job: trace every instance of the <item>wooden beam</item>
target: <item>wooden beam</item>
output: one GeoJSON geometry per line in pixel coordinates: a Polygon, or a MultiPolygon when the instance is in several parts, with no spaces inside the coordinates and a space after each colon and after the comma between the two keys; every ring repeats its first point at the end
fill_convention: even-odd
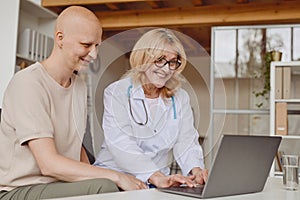
{"type": "Polygon", "coordinates": [[[158,5],[157,1],[149,1],[147,3],[153,8],[155,9],[159,8],[159,3],[158,5]]]}
{"type": "Polygon", "coordinates": [[[201,0],[193,0],[192,3],[196,6],[202,6],[203,5],[203,1],[201,0]]]}
{"type": "Polygon", "coordinates": [[[112,10],[115,10],[113,11],[119,10],[118,6],[114,5],[116,4],[109,3],[104,5],[106,5],[106,6],[112,10]]]}
{"type": "Polygon", "coordinates": [[[237,3],[249,3],[249,0],[236,0],[237,3]]]}
{"type": "Polygon", "coordinates": [[[42,0],[41,3],[41,5],[45,7],[62,6],[79,5],[86,5],[101,4],[105,4],[122,3],[139,2],[146,2],[150,1],[150,2],[155,1],[157,0],[42,0]]]}
{"type": "Polygon", "coordinates": [[[241,4],[223,5],[205,6],[186,8],[171,8],[150,10],[136,11],[105,12],[100,11],[95,13],[103,25],[103,29],[126,29],[135,27],[150,26],[176,26],[195,25],[195,24],[208,26],[219,25],[261,24],[274,23],[289,23],[300,22],[300,4],[296,3],[293,1],[286,1],[281,3],[255,3],[241,4]]]}

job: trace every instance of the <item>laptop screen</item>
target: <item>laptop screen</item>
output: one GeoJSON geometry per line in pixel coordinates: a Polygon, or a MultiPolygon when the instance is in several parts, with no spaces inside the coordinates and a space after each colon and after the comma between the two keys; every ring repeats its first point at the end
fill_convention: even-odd
{"type": "MultiPolygon", "coordinates": [[[[202,194],[191,194],[191,192],[179,192],[176,194],[180,194],[202,198],[232,195],[258,192],[263,190],[266,181],[272,164],[280,143],[281,141],[281,137],[244,135],[223,135],[218,149],[210,170],[208,180],[205,186],[202,194]]],[[[174,191],[168,191],[168,189],[158,189],[166,192],[177,193],[174,191]]]]}

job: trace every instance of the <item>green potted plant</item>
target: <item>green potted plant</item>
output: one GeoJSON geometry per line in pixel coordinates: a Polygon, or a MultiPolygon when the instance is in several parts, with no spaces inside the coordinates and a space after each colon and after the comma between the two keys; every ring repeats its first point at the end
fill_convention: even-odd
{"type": "MultiPolygon", "coordinates": [[[[264,56],[264,64],[261,68],[261,73],[260,75],[262,79],[263,77],[264,86],[263,84],[263,89],[257,92],[253,92],[256,98],[257,97],[264,97],[267,101],[269,97],[268,95],[270,90],[270,66],[272,61],[279,61],[281,60],[282,52],[273,50],[273,51],[266,52],[266,53],[264,56]]],[[[263,102],[260,102],[255,105],[259,108],[260,108],[263,106],[263,102]]]]}

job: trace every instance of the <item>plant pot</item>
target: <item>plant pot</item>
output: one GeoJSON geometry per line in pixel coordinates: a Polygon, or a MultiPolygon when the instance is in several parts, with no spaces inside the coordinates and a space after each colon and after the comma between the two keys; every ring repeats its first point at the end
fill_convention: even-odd
{"type": "Polygon", "coordinates": [[[283,52],[277,51],[272,51],[271,53],[271,57],[272,61],[281,61],[282,53],[283,52]]]}

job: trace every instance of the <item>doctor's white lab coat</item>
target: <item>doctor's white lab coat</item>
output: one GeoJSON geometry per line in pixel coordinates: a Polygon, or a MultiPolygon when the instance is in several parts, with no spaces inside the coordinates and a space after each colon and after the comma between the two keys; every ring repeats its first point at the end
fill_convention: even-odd
{"type": "Polygon", "coordinates": [[[158,97],[158,105],[156,108],[155,117],[151,118],[150,111],[151,107],[147,104],[142,86],[133,86],[130,78],[126,78],[113,83],[106,88],[104,92],[104,112],[103,119],[104,141],[94,164],[94,165],[104,167],[131,174],[146,182],[151,175],[158,170],[168,175],[170,172],[169,166],[173,160],[173,155],[182,170],[183,175],[187,175],[193,167],[197,167],[204,168],[203,154],[202,149],[198,142],[199,135],[193,124],[193,116],[187,92],[180,88],[174,96],[174,105],[171,98],[164,100],[158,97]],[[140,125],[135,122],[145,123],[148,117],[148,122],[144,125],[140,125]],[[129,97],[131,105],[131,115],[129,104],[129,97]]]}

